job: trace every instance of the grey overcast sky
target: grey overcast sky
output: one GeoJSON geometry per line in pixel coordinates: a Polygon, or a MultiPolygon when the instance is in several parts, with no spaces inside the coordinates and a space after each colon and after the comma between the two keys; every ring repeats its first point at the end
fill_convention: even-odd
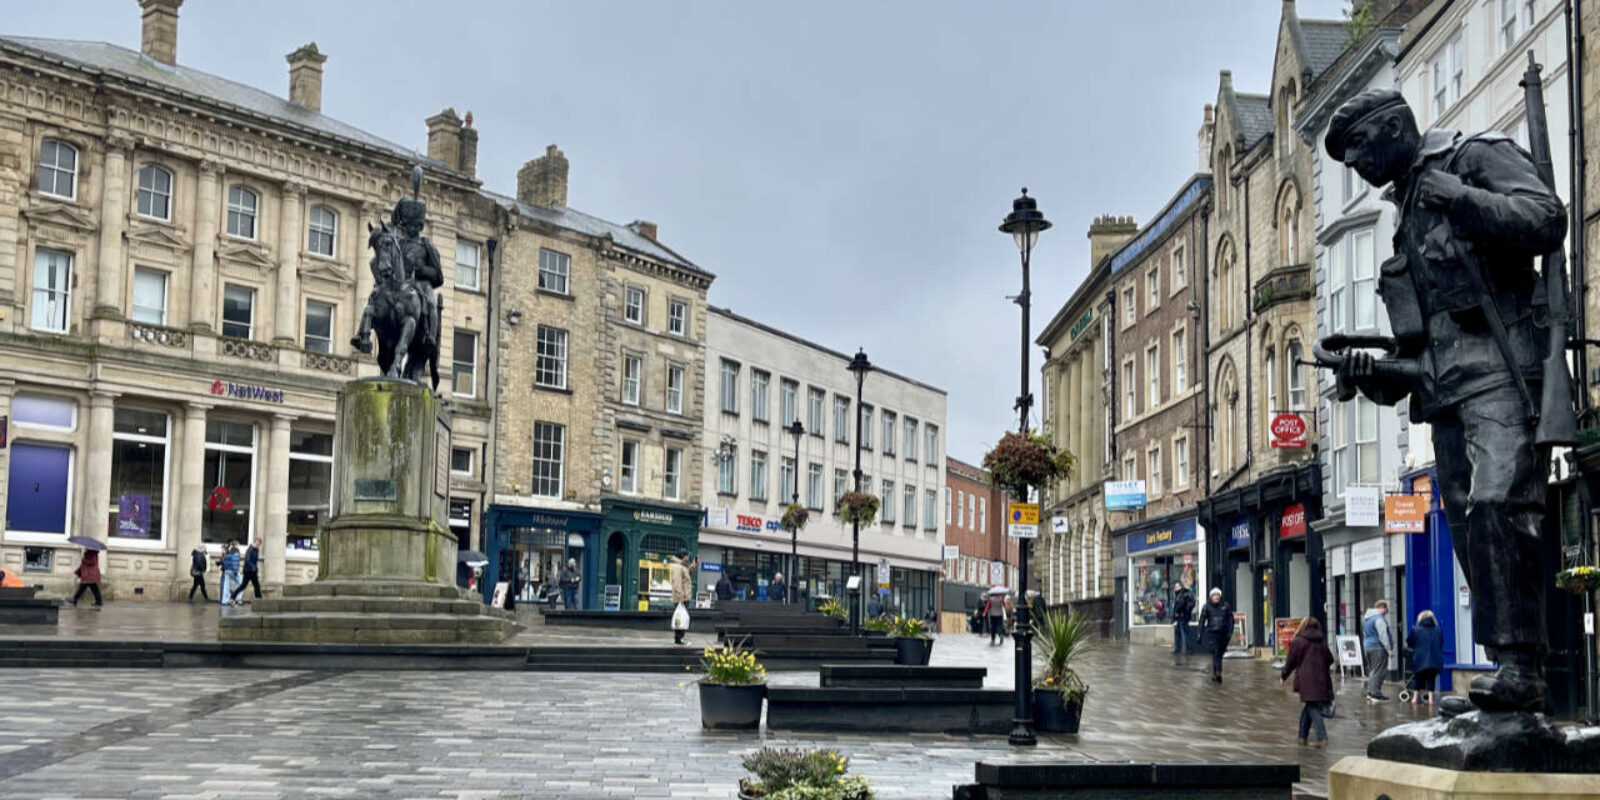
{"type": "MultiPolygon", "coordinates": [[[[662,241],[717,275],[711,302],[843,352],[864,346],[874,363],[948,391],[948,454],[973,463],[1015,422],[1020,318],[1007,297],[1021,288],[1017,249],[996,228],[1024,184],[1056,227],[1043,236],[1033,258],[1034,336],[1064,302],[1088,268],[1087,226],[1099,214],[1131,215],[1143,225],[1198,167],[1196,136],[1204,105],[1215,99],[1218,70],[1231,68],[1239,91],[1266,92],[1282,5],[1278,0],[1013,0],[1002,3],[911,0],[522,2],[387,0],[189,0],[179,13],[179,63],[286,95],[286,53],[311,40],[326,54],[323,113],[419,150],[425,147],[425,118],[448,106],[472,112],[481,136],[478,174],[489,189],[513,194],[518,167],[556,142],[571,160],[569,206],[618,222],[655,220],[662,241]]],[[[136,0],[5,0],[0,30],[8,34],[104,41],[139,49],[140,17],[136,0]]],[[[1302,18],[1340,19],[1345,0],[1300,0],[1302,18]]],[[[1034,347],[1032,389],[1038,395],[1039,350],[1034,347]]]]}

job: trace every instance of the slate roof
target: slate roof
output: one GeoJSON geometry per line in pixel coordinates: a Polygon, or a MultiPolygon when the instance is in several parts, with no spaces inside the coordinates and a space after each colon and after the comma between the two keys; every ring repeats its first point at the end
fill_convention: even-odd
{"type": "Polygon", "coordinates": [[[1314,77],[1319,76],[1337,61],[1344,51],[1349,41],[1348,24],[1342,21],[1328,20],[1301,20],[1300,25],[1305,43],[1308,66],[1314,77]]]}
{"type": "Polygon", "coordinates": [[[556,227],[591,236],[609,235],[617,246],[642,254],[654,259],[712,278],[713,274],[699,267],[671,249],[625,225],[618,224],[566,207],[551,208],[520,202],[514,198],[486,191],[481,193],[506,209],[513,209],[524,217],[545,222],[556,227]]]}
{"type": "Polygon", "coordinates": [[[166,65],[132,50],[102,42],[9,36],[0,36],[0,44],[11,45],[49,59],[62,61],[76,67],[106,72],[137,82],[156,86],[224,106],[230,106],[323,134],[351,141],[363,146],[385,151],[411,162],[454,171],[454,167],[290,101],[262,90],[181,65],[166,65]]]}
{"type": "Polygon", "coordinates": [[[1267,95],[1235,93],[1236,106],[1238,113],[1238,129],[1244,140],[1244,147],[1249,148],[1274,131],[1274,120],[1267,95]]]}

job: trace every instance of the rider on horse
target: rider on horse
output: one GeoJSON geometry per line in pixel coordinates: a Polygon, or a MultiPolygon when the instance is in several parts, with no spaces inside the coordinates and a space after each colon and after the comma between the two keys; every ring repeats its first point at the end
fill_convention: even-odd
{"type": "MultiPolygon", "coordinates": [[[[443,274],[438,251],[421,232],[426,222],[426,204],[417,197],[399,199],[391,216],[392,224],[398,229],[405,273],[413,284],[421,301],[421,316],[418,321],[417,332],[436,353],[440,342],[440,319],[434,289],[443,284],[443,274]]],[[[371,328],[372,301],[369,297],[368,306],[352,343],[364,352],[370,352],[369,336],[371,328]]]]}

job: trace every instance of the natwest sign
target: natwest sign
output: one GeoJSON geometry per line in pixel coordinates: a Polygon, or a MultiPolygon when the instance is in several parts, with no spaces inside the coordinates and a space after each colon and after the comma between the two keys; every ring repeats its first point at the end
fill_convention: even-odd
{"type": "Polygon", "coordinates": [[[1298,413],[1282,413],[1273,418],[1270,427],[1272,436],[1271,443],[1271,448],[1303,449],[1306,445],[1305,437],[1307,429],[1304,419],[1298,413]]]}
{"type": "Polygon", "coordinates": [[[1305,535],[1307,530],[1305,507],[1300,503],[1294,503],[1284,508],[1280,523],[1280,538],[1288,538],[1305,535]]]}

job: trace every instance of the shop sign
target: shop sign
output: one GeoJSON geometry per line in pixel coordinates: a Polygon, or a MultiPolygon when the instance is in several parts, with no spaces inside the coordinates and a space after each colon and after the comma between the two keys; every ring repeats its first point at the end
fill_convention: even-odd
{"type": "Polygon", "coordinates": [[[1070,330],[1069,335],[1069,341],[1075,340],[1093,321],[1093,307],[1087,309],[1074,324],[1070,330]]]}
{"type": "Polygon", "coordinates": [[[607,611],[619,611],[621,598],[622,589],[621,585],[613,584],[609,584],[604,587],[603,609],[607,611]]]}
{"type": "Polygon", "coordinates": [[[1110,481],[1105,484],[1105,507],[1107,511],[1116,511],[1143,510],[1146,506],[1145,483],[1142,479],[1129,481],[1110,481]]]}
{"type": "Polygon", "coordinates": [[[1384,550],[1385,540],[1381,538],[1372,538],[1350,544],[1349,553],[1350,564],[1349,568],[1352,573],[1368,572],[1382,569],[1384,565],[1384,550]]]}
{"type": "Polygon", "coordinates": [[[949,561],[961,558],[960,557],[960,549],[958,545],[945,545],[943,548],[943,560],[949,561]]]}
{"type": "Polygon", "coordinates": [[[1376,527],[1381,524],[1380,513],[1382,492],[1379,486],[1356,486],[1352,485],[1345,488],[1345,524],[1349,527],[1376,527]]]}
{"type": "Polygon", "coordinates": [[[219,380],[215,380],[210,387],[210,393],[215,396],[224,396],[232,398],[247,400],[253,400],[280,404],[284,402],[284,390],[272,389],[255,385],[233,383],[219,380]]]}
{"type": "Polygon", "coordinates": [[[1197,532],[1195,520],[1191,518],[1178,521],[1172,525],[1132,532],[1127,535],[1127,546],[1130,553],[1146,551],[1184,542],[1195,541],[1197,532]]]}
{"type": "Polygon", "coordinates": [[[1357,668],[1363,667],[1363,658],[1360,637],[1355,635],[1341,635],[1336,637],[1339,655],[1340,668],[1350,667],[1357,668]]]}
{"type": "Polygon", "coordinates": [[[1244,547],[1248,547],[1250,543],[1250,531],[1248,519],[1239,519],[1230,526],[1228,545],[1230,549],[1244,547]]]}
{"type": "Polygon", "coordinates": [[[1290,645],[1298,632],[1302,621],[1300,618],[1275,618],[1274,622],[1275,636],[1275,652],[1279,659],[1286,658],[1290,645]]]}
{"type": "Polygon", "coordinates": [[[1384,498],[1385,506],[1385,532],[1393,534],[1425,533],[1425,519],[1429,503],[1426,495],[1388,495],[1384,498]]]}
{"type": "Polygon", "coordinates": [[[755,515],[741,514],[735,514],[736,525],[735,526],[736,530],[748,532],[761,532],[763,528],[763,521],[761,517],[755,515]]]}
{"type": "Polygon", "coordinates": [[[124,494],[119,495],[117,529],[117,535],[121,537],[138,538],[149,538],[149,496],[141,494],[124,494]]]}
{"type": "Polygon", "coordinates": [[[708,562],[702,561],[700,566],[703,571],[710,572],[723,572],[723,565],[719,562],[708,562]]]}
{"type": "Polygon", "coordinates": [[[1057,516],[1051,518],[1051,530],[1053,534],[1067,534],[1069,531],[1069,519],[1064,516],[1057,516]]]}
{"type": "Polygon", "coordinates": [[[636,521],[670,525],[674,523],[674,516],[670,513],[651,510],[641,509],[633,511],[633,517],[636,521]]]}
{"type": "Polygon", "coordinates": [[[1038,533],[1039,505],[1027,503],[1009,503],[1007,515],[1008,523],[1008,535],[1013,538],[1037,538],[1038,533]]]}
{"type": "Polygon", "coordinates": [[[1303,449],[1306,445],[1305,435],[1307,428],[1304,420],[1298,413],[1284,413],[1276,416],[1269,425],[1272,436],[1270,446],[1274,448],[1293,449],[1303,449]]]}
{"type": "Polygon", "coordinates": [[[1307,530],[1304,504],[1294,503],[1284,508],[1280,522],[1280,538],[1290,538],[1305,535],[1307,530]]]}
{"type": "Polygon", "coordinates": [[[553,529],[567,529],[569,522],[569,518],[540,514],[533,514],[530,519],[530,527],[539,527],[553,529]]]}

